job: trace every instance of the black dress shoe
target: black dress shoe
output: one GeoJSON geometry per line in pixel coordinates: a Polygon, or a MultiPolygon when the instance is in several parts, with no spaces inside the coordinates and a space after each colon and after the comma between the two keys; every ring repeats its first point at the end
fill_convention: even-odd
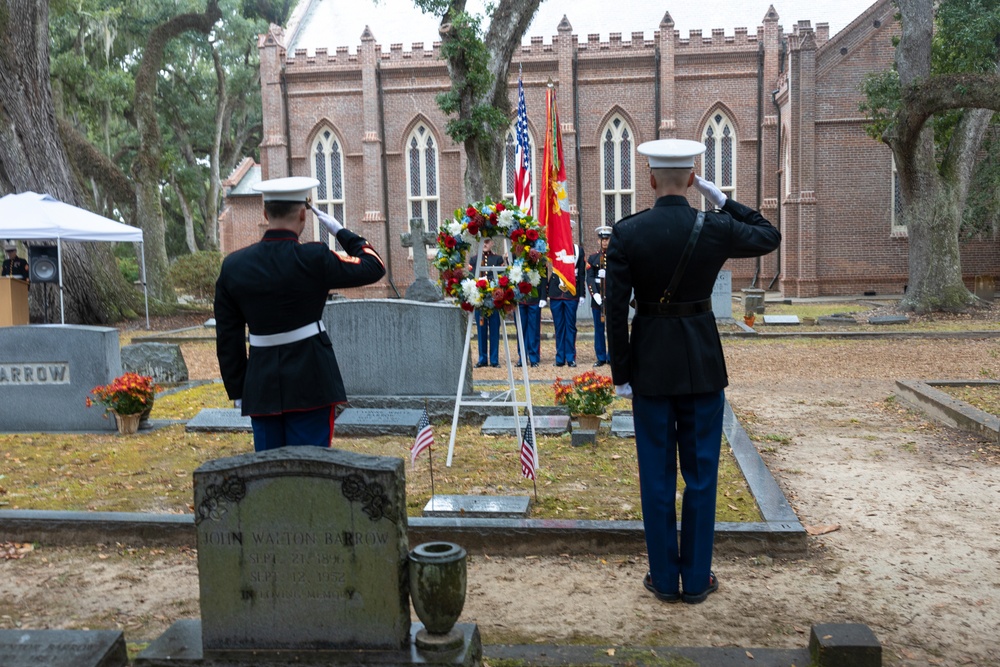
{"type": "Polygon", "coordinates": [[[703,602],[712,593],[716,592],[719,587],[718,577],[713,573],[710,573],[709,578],[709,587],[699,594],[694,594],[682,593],[681,598],[685,603],[692,604],[697,604],[703,602]]]}
{"type": "Polygon", "coordinates": [[[607,362],[605,361],[598,361],[592,365],[596,368],[601,367],[607,364],[607,362]]]}
{"type": "Polygon", "coordinates": [[[522,363],[523,362],[519,361],[517,363],[516,361],[515,367],[520,368],[522,367],[522,363]]]}
{"type": "Polygon", "coordinates": [[[651,573],[648,572],[643,581],[644,587],[654,595],[658,599],[664,602],[670,603],[679,602],[682,598],[682,593],[662,593],[656,590],[651,581],[651,573]]]}
{"type": "Polygon", "coordinates": [[[479,362],[475,364],[475,368],[482,368],[487,366],[488,365],[484,362],[479,362]]]}
{"type": "Polygon", "coordinates": [[[489,365],[493,368],[499,368],[499,364],[497,363],[489,365]]]}
{"type": "Polygon", "coordinates": [[[538,367],[539,363],[537,362],[530,362],[530,367],[538,367]]]}
{"type": "Polygon", "coordinates": [[[556,367],[562,367],[566,365],[565,362],[557,362],[553,364],[556,367]]]}
{"type": "Polygon", "coordinates": [[[570,367],[574,368],[578,366],[577,365],[575,361],[571,361],[567,363],[567,366],[570,367]]]}

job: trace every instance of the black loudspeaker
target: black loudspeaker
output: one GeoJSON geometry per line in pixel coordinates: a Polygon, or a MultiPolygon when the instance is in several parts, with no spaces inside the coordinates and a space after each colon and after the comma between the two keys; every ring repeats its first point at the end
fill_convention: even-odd
{"type": "Polygon", "coordinates": [[[31,246],[29,249],[29,271],[31,281],[37,283],[59,283],[58,248],[55,246],[31,246]]]}

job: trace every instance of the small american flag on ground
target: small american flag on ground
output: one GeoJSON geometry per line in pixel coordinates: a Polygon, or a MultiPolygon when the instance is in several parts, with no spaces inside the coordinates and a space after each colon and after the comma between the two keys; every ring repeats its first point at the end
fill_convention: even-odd
{"type": "Polygon", "coordinates": [[[416,459],[425,449],[429,449],[433,443],[433,433],[426,407],[417,425],[418,432],[411,450],[411,465],[415,464],[416,459]]]}
{"type": "Polygon", "coordinates": [[[532,427],[530,418],[521,444],[520,455],[520,459],[523,477],[530,479],[535,480],[535,445],[532,427]]]}

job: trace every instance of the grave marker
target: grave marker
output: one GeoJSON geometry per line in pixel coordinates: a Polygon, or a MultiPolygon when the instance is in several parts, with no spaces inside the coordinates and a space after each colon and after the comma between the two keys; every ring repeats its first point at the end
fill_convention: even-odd
{"type": "Polygon", "coordinates": [[[26,629],[0,630],[0,664],[4,667],[126,667],[128,660],[124,637],[122,631],[31,630],[26,629]]]}
{"type": "Polygon", "coordinates": [[[716,319],[732,319],[732,272],[728,270],[721,270],[718,275],[714,284],[711,298],[713,313],[716,319]]]}
{"type": "MultiPolygon", "coordinates": [[[[545,435],[560,435],[570,431],[570,418],[566,415],[551,415],[545,416],[535,414],[534,419],[534,430],[536,434],[545,435]]],[[[507,415],[499,416],[495,415],[487,417],[481,428],[481,433],[485,435],[515,435],[515,424],[513,415],[507,415]]],[[[520,416],[520,426],[522,435],[528,426],[528,416],[520,416]]]]}
{"type": "Polygon", "coordinates": [[[437,235],[434,231],[425,232],[422,218],[410,218],[410,232],[401,234],[401,243],[404,248],[412,248],[414,281],[407,289],[405,293],[405,299],[426,302],[436,302],[442,300],[442,292],[430,279],[428,275],[428,264],[425,248],[436,247],[437,241],[437,235]]]}
{"type": "Polygon", "coordinates": [[[416,426],[422,415],[422,411],[413,409],[383,409],[347,408],[336,418],[335,427],[335,434],[341,436],[416,435],[416,426]]]}

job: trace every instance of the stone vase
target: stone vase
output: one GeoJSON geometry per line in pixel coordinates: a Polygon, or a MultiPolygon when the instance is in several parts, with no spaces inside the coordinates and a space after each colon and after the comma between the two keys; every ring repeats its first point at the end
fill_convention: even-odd
{"type": "Polygon", "coordinates": [[[467,580],[466,551],[456,544],[445,542],[430,542],[419,545],[410,552],[408,565],[410,594],[415,613],[425,627],[417,633],[416,642],[421,648],[443,650],[462,645],[463,634],[454,627],[464,606],[467,580]]]}
{"type": "Polygon", "coordinates": [[[119,434],[124,435],[128,435],[137,433],[141,418],[141,413],[129,414],[124,415],[112,410],[111,411],[114,417],[119,434]]]}
{"type": "Polygon", "coordinates": [[[580,426],[580,430],[591,430],[598,431],[602,420],[599,415],[591,415],[581,414],[575,416],[580,426]]]}

